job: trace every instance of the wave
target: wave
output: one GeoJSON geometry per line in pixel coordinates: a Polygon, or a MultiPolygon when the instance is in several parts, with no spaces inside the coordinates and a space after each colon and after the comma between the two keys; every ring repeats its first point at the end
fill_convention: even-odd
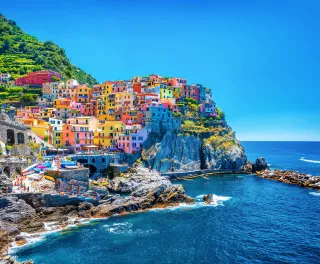
{"type": "Polygon", "coordinates": [[[205,194],[201,194],[203,195],[198,195],[195,200],[199,203],[205,205],[210,206],[210,205],[215,207],[217,206],[221,206],[225,205],[222,203],[231,199],[231,197],[225,196],[220,196],[213,194],[212,195],[212,199],[210,203],[208,204],[205,202],[204,202],[203,198],[205,194]]]}
{"type": "Polygon", "coordinates": [[[316,196],[320,196],[320,192],[309,192],[309,194],[316,196]]]}
{"type": "Polygon", "coordinates": [[[108,224],[104,225],[108,232],[113,234],[120,235],[124,234],[125,235],[142,236],[146,236],[152,234],[157,234],[160,232],[156,230],[146,229],[138,229],[140,228],[134,229],[134,228],[132,223],[128,222],[124,222],[122,223],[118,223],[108,224]]]}
{"type": "Polygon", "coordinates": [[[318,160],[312,160],[306,159],[303,157],[302,156],[299,160],[311,163],[319,163],[320,165],[320,161],[318,160]]]}

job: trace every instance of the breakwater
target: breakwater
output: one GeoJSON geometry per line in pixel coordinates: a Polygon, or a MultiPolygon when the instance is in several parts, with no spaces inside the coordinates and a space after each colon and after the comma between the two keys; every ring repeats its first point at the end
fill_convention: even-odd
{"type": "Polygon", "coordinates": [[[264,170],[260,172],[257,172],[257,175],[263,178],[265,178],[278,181],[289,184],[293,184],[298,185],[304,187],[312,188],[318,190],[320,190],[320,177],[318,176],[313,176],[309,174],[305,174],[298,172],[291,171],[285,170],[264,170]]]}

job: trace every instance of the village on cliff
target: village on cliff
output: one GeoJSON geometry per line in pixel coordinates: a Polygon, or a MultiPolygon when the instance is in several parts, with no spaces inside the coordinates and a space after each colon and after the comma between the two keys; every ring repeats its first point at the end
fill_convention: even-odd
{"type": "MultiPolygon", "coordinates": [[[[5,192],[55,192],[79,195],[88,191],[89,179],[97,179],[101,176],[105,177],[110,173],[110,168],[114,175],[119,175],[129,169],[141,155],[144,143],[152,131],[160,132],[159,127],[168,129],[180,127],[183,110],[191,106],[204,119],[214,121],[217,116],[217,110],[210,89],[200,84],[188,84],[186,79],[164,77],[154,74],[144,77],[134,77],[129,80],[109,81],[91,87],[78,83],[76,79],[64,80],[58,72],[43,70],[25,75],[10,82],[10,74],[1,74],[1,82],[12,87],[41,87],[43,93],[36,100],[34,105],[15,106],[2,105],[1,116],[3,131],[0,135],[2,156],[1,166],[3,175],[6,174],[10,180],[3,178],[1,189],[5,192]]],[[[100,195],[95,193],[95,198],[100,195]]]]}
{"type": "Polygon", "coordinates": [[[15,120],[29,127],[33,133],[51,145],[56,148],[62,148],[74,153],[84,151],[118,151],[133,154],[140,150],[149,133],[153,123],[173,123],[175,118],[180,116],[180,108],[186,107],[185,101],[193,99],[200,105],[199,110],[202,116],[209,118],[216,118],[216,107],[211,95],[211,90],[203,85],[197,84],[188,85],[187,79],[162,77],[155,74],[145,77],[134,77],[129,80],[109,81],[90,87],[78,84],[77,80],[60,81],[62,75],[51,71],[39,71],[30,73],[23,77],[15,80],[15,84],[19,86],[42,86],[42,95],[37,100],[37,105],[16,109],[14,116],[15,120]]]}

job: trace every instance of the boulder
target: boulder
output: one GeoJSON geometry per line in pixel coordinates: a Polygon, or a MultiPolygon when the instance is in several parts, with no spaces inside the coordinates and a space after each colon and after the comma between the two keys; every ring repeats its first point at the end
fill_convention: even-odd
{"type": "Polygon", "coordinates": [[[252,172],[257,172],[269,169],[269,167],[266,161],[263,157],[259,157],[261,158],[257,158],[255,162],[252,165],[252,172]]]}

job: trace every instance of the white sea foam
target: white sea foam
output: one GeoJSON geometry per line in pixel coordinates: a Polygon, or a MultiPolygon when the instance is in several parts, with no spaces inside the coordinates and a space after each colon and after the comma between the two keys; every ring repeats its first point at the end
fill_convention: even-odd
{"type": "Polygon", "coordinates": [[[211,206],[215,206],[213,207],[219,206],[223,206],[224,204],[222,203],[231,199],[231,197],[225,196],[220,196],[213,194],[212,197],[211,203],[208,204],[204,202],[203,198],[204,196],[204,194],[196,196],[196,201],[204,205],[211,206]]]}
{"type": "Polygon", "coordinates": [[[124,234],[125,235],[142,236],[146,236],[152,234],[156,234],[160,232],[156,230],[146,229],[141,229],[137,228],[135,229],[132,223],[128,222],[122,222],[124,223],[119,223],[107,224],[103,226],[107,229],[107,231],[110,233],[118,235],[124,234]]]}
{"type": "Polygon", "coordinates": [[[309,194],[316,196],[320,196],[320,192],[309,192],[309,194]]]}
{"type": "Polygon", "coordinates": [[[209,204],[204,201],[202,197],[206,194],[202,194],[195,197],[195,203],[191,204],[181,203],[177,206],[168,207],[164,208],[156,208],[149,210],[152,211],[161,211],[168,210],[172,211],[181,210],[185,210],[194,209],[202,207],[210,206],[215,207],[219,206],[223,206],[225,201],[227,201],[231,199],[231,197],[224,196],[220,196],[213,194],[212,196],[212,200],[209,204]]]}
{"type": "Polygon", "coordinates": [[[318,160],[312,160],[306,159],[303,157],[301,157],[300,160],[303,161],[311,163],[319,163],[320,165],[320,161],[318,160]]]}

